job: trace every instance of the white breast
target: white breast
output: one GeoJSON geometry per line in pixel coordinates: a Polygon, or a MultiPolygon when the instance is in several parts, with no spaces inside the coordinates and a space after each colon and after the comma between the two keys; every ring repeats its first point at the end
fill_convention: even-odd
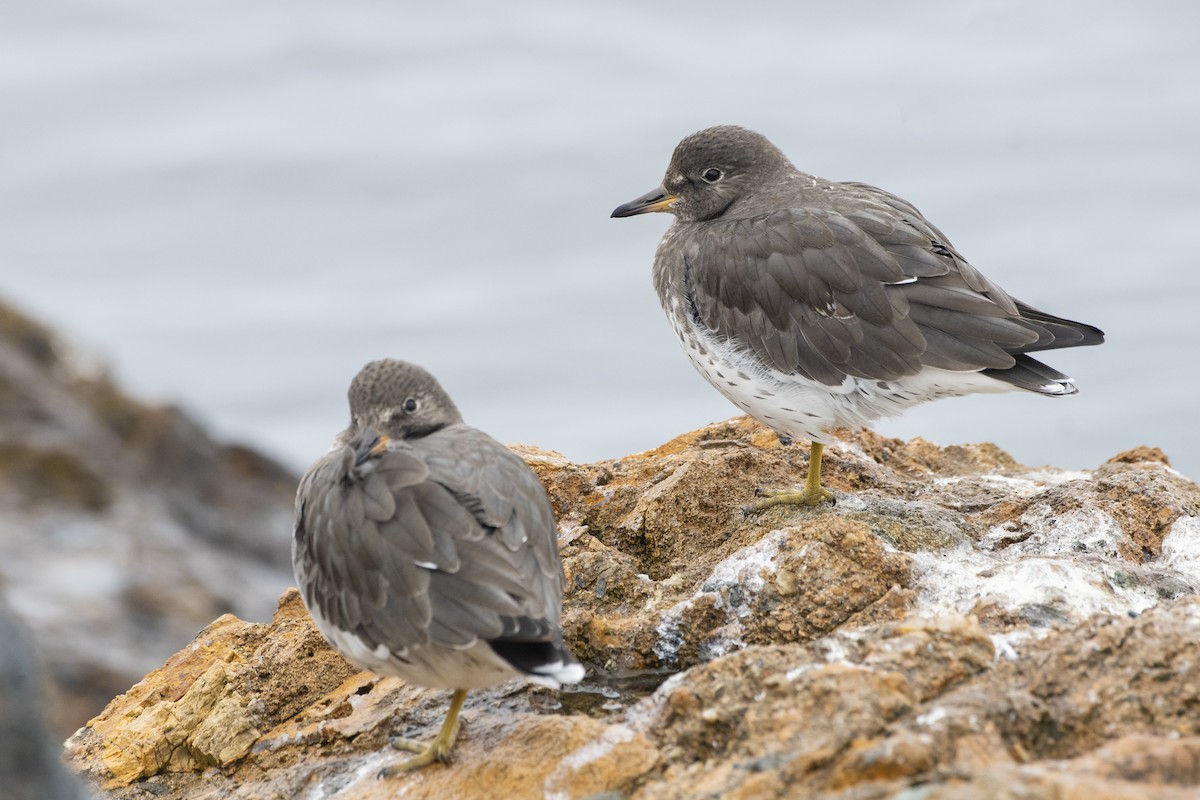
{"type": "Polygon", "coordinates": [[[957,372],[928,368],[915,375],[892,381],[875,381],[848,376],[840,385],[830,386],[793,374],[787,374],[767,367],[747,349],[729,341],[717,339],[707,330],[694,325],[689,315],[679,308],[669,308],[668,314],[683,349],[697,370],[721,393],[746,413],[780,433],[826,443],[830,441],[827,431],[839,427],[864,427],[883,416],[895,416],[912,406],[929,400],[985,392],[1002,392],[1014,389],[1011,385],[977,372],[957,372]]]}

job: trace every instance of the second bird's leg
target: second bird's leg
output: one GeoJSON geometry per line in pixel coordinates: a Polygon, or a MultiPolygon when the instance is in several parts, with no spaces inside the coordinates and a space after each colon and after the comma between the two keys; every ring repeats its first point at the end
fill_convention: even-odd
{"type": "Polygon", "coordinates": [[[417,753],[413,758],[381,769],[378,774],[378,778],[385,778],[426,766],[434,761],[449,762],[450,751],[457,737],[460,727],[458,717],[467,695],[467,690],[458,689],[454,692],[447,715],[438,733],[432,741],[427,745],[417,741],[402,739],[392,740],[392,747],[417,753]]]}

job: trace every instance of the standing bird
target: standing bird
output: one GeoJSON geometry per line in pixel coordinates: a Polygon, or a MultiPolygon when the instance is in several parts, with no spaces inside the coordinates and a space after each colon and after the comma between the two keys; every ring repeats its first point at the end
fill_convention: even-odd
{"type": "Polygon", "coordinates": [[[488,687],[518,676],[552,688],[582,679],[584,670],[564,645],[560,620],[563,576],[554,515],[543,486],[522,459],[485,433],[464,424],[458,409],[434,377],[414,364],[388,359],[370,362],[354,378],[348,392],[352,423],[302,478],[297,495],[293,547],[294,574],[308,609],[325,638],[355,666],[383,675],[395,675],[422,687],[454,689],[449,712],[435,739],[427,746],[405,741],[396,746],[419,753],[414,758],[382,770],[380,777],[447,760],[458,731],[457,717],[469,689],[488,687]]]}
{"type": "Polygon", "coordinates": [[[785,155],[762,135],[733,125],[704,129],[682,140],[675,149],[662,186],[612,211],[613,218],[663,211],[676,216],[657,249],[652,275],[659,299],[694,367],[729,400],[784,437],[797,436],[812,440],[807,481],[802,491],[778,494],[757,507],[783,502],[814,505],[833,497],[820,483],[821,456],[831,428],[864,425],[930,399],[1020,389],[1055,397],[1078,392],[1070,378],[1030,356],[1029,352],[1103,343],[1104,333],[1095,327],[1050,315],[1015,299],[965,261],[945,236],[907,201],[871,185],[830,181],[798,171],[785,155]]]}

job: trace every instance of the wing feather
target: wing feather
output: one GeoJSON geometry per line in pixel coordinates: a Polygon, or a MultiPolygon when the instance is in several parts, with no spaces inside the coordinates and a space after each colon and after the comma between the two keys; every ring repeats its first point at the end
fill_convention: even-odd
{"type": "Polygon", "coordinates": [[[553,642],[560,638],[561,570],[554,517],[543,488],[528,467],[511,451],[475,429],[458,424],[413,442],[394,442],[366,464],[356,464],[353,445],[336,448],[314,466],[300,483],[294,547],[306,601],[332,624],[357,634],[371,650],[383,645],[401,658],[407,649],[431,642],[463,648],[480,639],[535,636],[530,641],[553,642]]]}
{"type": "Polygon", "coordinates": [[[664,277],[659,286],[681,282],[689,297],[694,319],[718,337],[746,349],[775,370],[834,386],[851,377],[893,381],[931,367],[963,371],[1002,370],[1014,367],[1016,355],[1037,350],[1097,343],[1104,338],[1098,329],[1043,313],[1015,300],[971,266],[913,206],[891,194],[862,184],[838,184],[822,205],[801,205],[747,219],[719,219],[683,226],[673,235],[677,246],[659,251],[664,277]]]}

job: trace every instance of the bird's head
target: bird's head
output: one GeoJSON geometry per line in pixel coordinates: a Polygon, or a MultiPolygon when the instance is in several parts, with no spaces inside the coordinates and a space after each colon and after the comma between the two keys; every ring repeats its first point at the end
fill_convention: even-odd
{"type": "Polygon", "coordinates": [[[355,431],[373,430],[393,440],[420,438],[462,421],[461,414],[446,392],[432,375],[417,365],[393,359],[382,359],[366,364],[353,380],[348,393],[351,415],[351,429],[355,431]]]}
{"type": "Polygon", "coordinates": [[[653,212],[667,212],[686,222],[706,221],[722,217],[737,207],[743,199],[769,188],[773,182],[790,179],[797,171],[784,154],[762,135],[739,126],[719,126],[702,130],[683,139],[676,147],[661,186],[613,211],[611,217],[624,217],[653,212]]]}

